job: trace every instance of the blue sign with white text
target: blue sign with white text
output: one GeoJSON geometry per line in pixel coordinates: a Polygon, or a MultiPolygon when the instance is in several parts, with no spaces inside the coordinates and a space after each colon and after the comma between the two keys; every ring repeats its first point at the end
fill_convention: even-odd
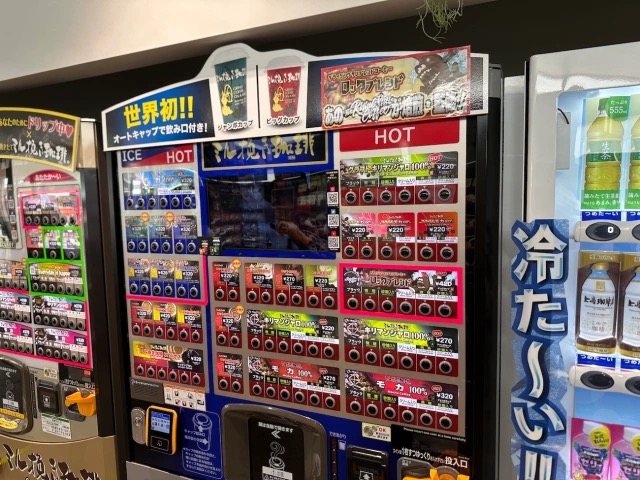
{"type": "Polygon", "coordinates": [[[208,79],[195,82],[150,94],[116,108],[104,114],[104,126],[109,133],[106,148],[114,148],[175,143],[213,137],[214,133],[210,87],[208,79]]]}
{"type": "Polygon", "coordinates": [[[203,171],[212,170],[218,171],[227,169],[292,166],[300,164],[326,164],[328,159],[327,146],[327,132],[316,132],[314,133],[304,133],[227,141],[209,142],[203,144],[202,167],[203,171]]]}
{"type": "Polygon", "coordinates": [[[518,249],[518,254],[512,261],[512,277],[517,286],[512,296],[512,328],[515,334],[513,349],[518,380],[512,389],[511,402],[511,417],[516,432],[512,440],[512,458],[521,478],[532,480],[558,480],[566,478],[566,466],[559,454],[565,446],[568,428],[567,414],[561,403],[568,387],[567,377],[556,373],[565,369],[560,343],[568,334],[568,317],[565,290],[568,269],[569,235],[569,223],[565,220],[538,220],[532,223],[516,222],[512,228],[512,238],[518,249]]]}

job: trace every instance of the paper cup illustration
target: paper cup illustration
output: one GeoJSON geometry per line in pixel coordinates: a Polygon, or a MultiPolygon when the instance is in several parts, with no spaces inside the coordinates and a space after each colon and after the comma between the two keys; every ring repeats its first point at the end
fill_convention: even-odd
{"type": "Polygon", "coordinates": [[[298,108],[301,77],[301,66],[294,67],[275,68],[267,70],[267,79],[269,87],[270,109],[271,118],[284,117],[295,117],[298,112],[298,108]]]}
{"type": "Polygon", "coordinates": [[[193,418],[194,427],[196,431],[204,435],[204,437],[197,442],[199,450],[206,451],[210,450],[211,438],[211,432],[213,425],[210,418],[206,414],[198,413],[193,418]]]}
{"type": "Polygon", "coordinates": [[[247,121],[247,58],[239,58],[237,59],[229,60],[215,65],[215,71],[221,110],[224,124],[228,124],[237,121],[247,121]]]}

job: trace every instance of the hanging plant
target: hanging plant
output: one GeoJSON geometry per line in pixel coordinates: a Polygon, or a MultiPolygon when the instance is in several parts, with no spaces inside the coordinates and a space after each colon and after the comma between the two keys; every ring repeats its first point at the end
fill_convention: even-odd
{"type": "Polygon", "coordinates": [[[463,0],[453,0],[453,2],[449,0],[422,0],[423,4],[418,8],[419,12],[419,19],[416,27],[422,27],[422,30],[427,37],[437,42],[441,42],[443,38],[442,34],[447,32],[450,27],[462,14],[463,0]],[[429,33],[428,24],[429,16],[435,27],[433,34],[429,33]],[[451,7],[448,3],[454,3],[451,7]]]}

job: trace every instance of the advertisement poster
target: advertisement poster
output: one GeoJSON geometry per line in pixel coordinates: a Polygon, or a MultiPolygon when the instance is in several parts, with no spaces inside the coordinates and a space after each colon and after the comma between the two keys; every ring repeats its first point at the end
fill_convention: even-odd
{"type": "MultiPolygon", "coordinates": [[[[225,163],[242,161],[240,145],[252,138],[255,151],[249,146],[247,159],[270,165],[265,138],[284,138],[332,129],[389,123],[426,121],[448,117],[483,114],[487,112],[488,94],[488,56],[470,53],[469,47],[429,52],[393,52],[323,57],[315,57],[293,50],[258,52],[243,44],[232,44],[218,49],[212,53],[202,70],[193,80],[172,85],[134,98],[102,111],[103,141],[106,151],[200,142],[216,142],[217,159],[226,157],[225,163]],[[229,157],[235,150],[237,157],[229,157]]],[[[311,148],[302,151],[296,146],[295,156],[311,154],[311,148]]]]}
{"type": "Polygon", "coordinates": [[[356,127],[372,123],[379,124],[411,121],[433,117],[467,115],[470,111],[470,47],[429,52],[322,69],[323,101],[323,128],[356,127]]]}
{"type": "Polygon", "coordinates": [[[49,111],[20,108],[0,108],[0,158],[10,158],[31,161],[51,166],[71,172],[75,170],[78,138],[79,118],[69,115],[49,111]]]}

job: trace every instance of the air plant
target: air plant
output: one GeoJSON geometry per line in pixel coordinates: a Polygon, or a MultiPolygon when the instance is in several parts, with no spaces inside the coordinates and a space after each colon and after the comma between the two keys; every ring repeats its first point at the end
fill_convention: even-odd
{"type": "Polygon", "coordinates": [[[442,34],[447,32],[448,30],[462,13],[463,5],[463,0],[422,0],[423,4],[418,8],[419,12],[419,19],[416,27],[420,27],[427,37],[437,42],[441,42],[444,37],[442,34]],[[427,22],[429,17],[437,30],[433,34],[429,34],[427,22]]]}

